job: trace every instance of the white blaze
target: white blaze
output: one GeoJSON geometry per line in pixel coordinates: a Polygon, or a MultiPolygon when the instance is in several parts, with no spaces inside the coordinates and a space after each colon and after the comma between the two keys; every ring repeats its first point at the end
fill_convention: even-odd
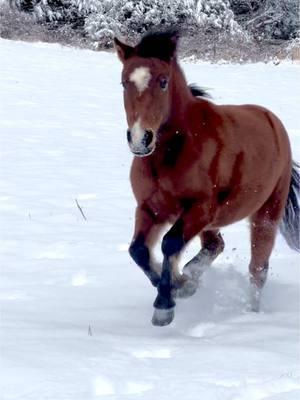
{"type": "Polygon", "coordinates": [[[139,118],[133,125],[131,131],[131,136],[133,145],[138,146],[140,146],[142,140],[144,136],[144,129],[141,127],[140,120],[139,118]]]}
{"type": "Polygon", "coordinates": [[[150,71],[148,67],[138,67],[130,74],[129,79],[129,81],[133,82],[136,86],[136,87],[140,94],[147,88],[149,83],[151,79],[151,75],[150,71]]]}

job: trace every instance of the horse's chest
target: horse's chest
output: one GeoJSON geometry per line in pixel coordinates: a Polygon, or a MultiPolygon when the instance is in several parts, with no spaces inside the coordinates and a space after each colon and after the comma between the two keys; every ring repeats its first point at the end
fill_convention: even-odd
{"type": "Polygon", "coordinates": [[[174,198],[178,198],[195,195],[202,191],[203,187],[203,183],[206,183],[207,173],[200,168],[199,167],[199,163],[195,162],[185,166],[183,162],[179,162],[172,167],[162,165],[158,168],[153,167],[152,174],[153,184],[156,190],[168,196],[173,196],[174,198]]]}
{"type": "Polygon", "coordinates": [[[172,218],[177,218],[180,214],[182,210],[182,206],[180,203],[179,199],[174,196],[168,191],[163,190],[159,189],[159,190],[154,191],[150,198],[149,198],[147,202],[154,215],[156,216],[157,220],[163,222],[172,220],[172,218]]]}
{"type": "Polygon", "coordinates": [[[182,212],[187,201],[198,198],[200,192],[199,187],[199,177],[193,174],[181,173],[175,168],[171,172],[160,170],[160,172],[153,177],[153,192],[148,200],[150,207],[159,220],[171,220],[178,217],[182,212]]]}

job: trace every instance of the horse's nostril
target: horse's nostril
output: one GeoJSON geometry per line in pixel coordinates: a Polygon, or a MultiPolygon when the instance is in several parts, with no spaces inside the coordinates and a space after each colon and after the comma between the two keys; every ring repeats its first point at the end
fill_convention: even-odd
{"type": "Polygon", "coordinates": [[[149,130],[146,130],[144,136],[144,140],[143,138],[145,146],[148,147],[151,143],[153,139],[153,132],[149,130]]]}
{"type": "Polygon", "coordinates": [[[132,141],[131,134],[131,132],[128,128],[127,131],[127,139],[129,143],[132,141]]]}

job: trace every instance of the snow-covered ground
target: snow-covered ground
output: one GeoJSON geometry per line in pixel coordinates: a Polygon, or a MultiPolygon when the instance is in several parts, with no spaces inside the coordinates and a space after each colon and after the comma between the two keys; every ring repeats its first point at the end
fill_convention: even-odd
{"type": "MultiPolygon", "coordinates": [[[[127,148],[120,76],[121,67],[115,55],[63,48],[56,45],[20,43],[0,40],[0,213],[1,271],[0,294],[1,307],[0,396],[2,400],[87,400],[91,399],[196,400],[295,400],[300,398],[299,343],[299,326],[300,268],[298,255],[290,250],[279,235],[272,258],[269,279],[264,292],[261,314],[247,312],[249,245],[247,223],[243,221],[224,230],[226,249],[205,276],[199,292],[192,298],[178,303],[175,322],[166,328],[154,328],[150,323],[155,292],[141,272],[128,257],[127,248],[131,238],[135,204],[130,189],[128,174],[132,156],[127,148]],[[85,221],[76,204],[76,199],[87,217],[85,221]]],[[[300,160],[300,132],[299,115],[300,93],[299,66],[290,64],[272,65],[231,65],[183,64],[188,80],[210,88],[216,102],[252,102],[267,106],[281,117],[290,134],[295,158],[300,160]]],[[[193,243],[186,252],[183,262],[197,251],[197,243],[193,243]]]]}

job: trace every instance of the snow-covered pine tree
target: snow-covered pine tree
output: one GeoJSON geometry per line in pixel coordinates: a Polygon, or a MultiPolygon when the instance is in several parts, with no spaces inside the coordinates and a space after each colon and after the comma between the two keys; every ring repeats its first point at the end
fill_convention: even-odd
{"type": "Polygon", "coordinates": [[[206,31],[226,31],[230,33],[236,33],[241,32],[241,28],[234,18],[234,14],[231,9],[229,0],[196,0],[196,10],[195,10],[197,22],[200,27],[206,31]]]}
{"type": "Polygon", "coordinates": [[[243,19],[245,16],[247,19],[247,16],[251,15],[258,10],[263,1],[260,0],[229,0],[230,6],[235,15],[235,16],[239,16],[243,19]]]}
{"type": "Polygon", "coordinates": [[[107,46],[111,45],[114,34],[119,34],[134,42],[138,40],[139,36],[154,28],[180,27],[195,24],[194,12],[195,8],[194,0],[104,0],[98,8],[96,12],[92,13],[86,18],[85,29],[86,33],[94,40],[99,42],[100,46],[107,46]]]}
{"type": "Polygon", "coordinates": [[[96,47],[111,47],[112,45],[115,29],[116,23],[114,6],[115,0],[105,0],[101,1],[95,0],[75,0],[79,3],[83,3],[81,5],[82,9],[86,15],[85,20],[84,29],[85,33],[96,45],[96,47]]]}
{"type": "Polygon", "coordinates": [[[27,12],[33,12],[35,4],[36,4],[37,0],[9,0],[9,3],[11,7],[14,7],[22,11],[27,12]]]}
{"type": "Polygon", "coordinates": [[[262,39],[276,39],[287,40],[295,37],[300,28],[300,5],[299,0],[263,0],[261,3],[256,13],[252,15],[246,23],[246,27],[251,31],[253,35],[262,39]]]}
{"type": "Polygon", "coordinates": [[[72,23],[76,25],[82,25],[82,17],[79,11],[78,4],[77,5],[78,0],[9,0],[12,7],[15,7],[22,11],[30,12],[35,16],[37,21],[42,22],[52,22],[59,21],[62,23],[72,23]]]}
{"type": "Polygon", "coordinates": [[[300,29],[299,12],[299,0],[5,0],[13,7],[29,13],[34,16],[37,21],[45,25],[46,29],[59,26],[62,31],[68,26],[68,34],[72,37],[72,31],[76,30],[76,34],[83,36],[102,47],[110,47],[115,33],[125,37],[133,42],[138,41],[140,35],[154,28],[179,27],[199,34],[212,33],[211,37],[228,37],[228,33],[233,34],[239,33],[244,39],[246,31],[251,33],[254,38],[263,40],[274,39],[289,40],[296,36],[296,32],[300,29]]]}

